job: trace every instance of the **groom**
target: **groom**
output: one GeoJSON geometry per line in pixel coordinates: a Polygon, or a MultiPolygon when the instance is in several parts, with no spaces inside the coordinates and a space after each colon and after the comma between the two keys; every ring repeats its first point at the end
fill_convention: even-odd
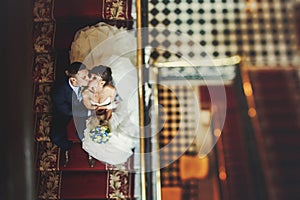
{"type": "Polygon", "coordinates": [[[87,86],[89,79],[89,71],[83,63],[75,62],[68,66],[65,72],[66,76],[64,80],[56,82],[53,87],[51,95],[53,103],[53,115],[52,122],[50,130],[50,138],[53,143],[60,147],[63,151],[67,152],[71,147],[72,142],[67,140],[67,127],[72,118],[74,119],[77,131],[77,134],[82,132],[83,134],[85,120],[88,116],[89,112],[85,107],[82,102],[81,91],[81,87],[87,86]],[[76,119],[82,119],[80,120],[75,120],[76,119]]]}

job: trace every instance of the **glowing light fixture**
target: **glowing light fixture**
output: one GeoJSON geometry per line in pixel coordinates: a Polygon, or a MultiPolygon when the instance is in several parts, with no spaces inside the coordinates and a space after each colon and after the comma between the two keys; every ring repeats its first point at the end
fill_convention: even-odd
{"type": "Polygon", "coordinates": [[[243,84],[244,92],[247,97],[252,96],[253,93],[252,88],[250,82],[244,82],[243,84]]]}
{"type": "Polygon", "coordinates": [[[249,108],[248,113],[248,115],[252,118],[256,116],[256,109],[254,108],[249,108]]]}

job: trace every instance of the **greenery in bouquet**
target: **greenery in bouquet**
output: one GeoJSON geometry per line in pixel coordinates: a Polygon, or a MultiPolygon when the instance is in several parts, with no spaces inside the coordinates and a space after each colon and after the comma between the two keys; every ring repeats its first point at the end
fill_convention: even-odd
{"type": "Polygon", "coordinates": [[[89,135],[92,140],[93,141],[100,144],[108,142],[112,135],[112,134],[109,127],[106,125],[102,125],[100,124],[98,125],[90,131],[89,135]]]}

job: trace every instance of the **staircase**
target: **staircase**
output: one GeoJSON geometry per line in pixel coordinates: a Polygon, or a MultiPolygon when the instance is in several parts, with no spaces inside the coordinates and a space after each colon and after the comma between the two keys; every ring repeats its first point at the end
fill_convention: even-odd
{"type": "Polygon", "coordinates": [[[297,69],[287,69],[279,68],[275,69],[270,68],[266,69],[249,69],[247,73],[252,86],[254,100],[252,104],[248,101],[250,107],[255,106],[257,115],[253,117],[252,121],[255,128],[255,137],[263,171],[263,177],[265,182],[268,199],[272,200],[295,199],[300,199],[300,194],[299,190],[300,184],[300,177],[299,173],[300,161],[300,150],[299,146],[300,136],[300,100],[299,79],[297,69]]]}
{"type": "MultiPolygon", "coordinates": [[[[49,135],[52,108],[51,99],[49,95],[52,85],[55,80],[63,77],[65,68],[69,63],[69,51],[71,43],[77,30],[100,21],[110,22],[106,18],[106,13],[102,13],[109,5],[103,1],[93,0],[88,3],[82,0],[71,0],[49,1],[43,0],[35,2],[33,11],[34,17],[33,43],[35,56],[33,73],[35,97],[34,103],[35,123],[36,155],[36,183],[37,199],[41,200],[46,199],[77,199],[81,200],[96,199],[134,199],[134,184],[133,159],[129,159],[127,162],[120,166],[112,166],[96,161],[94,167],[91,167],[88,162],[88,156],[85,151],[81,149],[81,144],[78,140],[73,140],[73,145],[69,152],[69,161],[65,167],[65,156],[58,147],[50,142],[49,135]]],[[[112,23],[116,25],[129,28],[133,21],[126,16],[121,20],[115,19],[112,23]]],[[[74,135],[75,129],[71,126],[68,131],[74,135]]],[[[131,12],[131,8],[127,10],[131,12]]]]}
{"type": "Polygon", "coordinates": [[[64,158],[65,157],[61,156],[60,163],[60,170],[62,175],[61,184],[61,192],[60,194],[62,199],[78,199],[82,198],[87,199],[97,199],[116,198],[118,199],[133,198],[134,190],[134,174],[132,173],[133,167],[133,163],[131,159],[126,163],[121,166],[116,167],[109,165],[96,161],[93,167],[90,166],[88,162],[88,155],[82,149],[80,142],[74,142],[69,154],[70,159],[66,166],[64,166],[64,158]]]}
{"type": "MultiPolygon", "coordinates": [[[[220,194],[222,200],[250,200],[257,199],[254,189],[249,160],[248,159],[248,152],[243,130],[242,123],[243,122],[240,116],[240,108],[238,100],[239,98],[235,89],[235,85],[233,83],[226,85],[216,85],[210,86],[210,90],[214,90],[217,93],[221,93],[225,88],[226,98],[226,103],[224,106],[223,98],[219,98],[215,103],[215,109],[213,116],[212,126],[215,130],[220,128],[221,117],[224,112],[226,113],[224,124],[221,130],[222,132],[214,148],[216,152],[216,173],[218,174],[218,178],[221,195],[220,194]]],[[[199,88],[201,96],[201,104],[206,109],[212,106],[208,89],[205,85],[199,88]]]]}
{"type": "MultiPolygon", "coordinates": [[[[300,199],[300,194],[299,190],[300,182],[299,170],[300,164],[300,150],[299,146],[300,136],[300,89],[298,71],[295,69],[279,69],[270,68],[266,69],[243,69],[242,74],[242,79],[247,100],[244,104],[244,97],[241,93],[242,84],[239,82],[234,85],[226,85],[225,88],[227,99],[226,116],[224,125],[221,136],[216,144],[218,168],[222,199],[227,200],[251,199],[269,200],[300,199]],[[246,118],[243,114],[245,110],[247,114],[246,118]],[[250,89],[247,83],[250,83],[250,89]],[[250,123],[248,123],[250,115],[250,123]]],[[[205,87],[201,87],[202,101],[209,104],[209,93],[205,87]]],[[[218,112],[214,112],[214,128],[218,128],[218,112]]],[[[214,86],[215,91],[224,86],[214,86]]],[[[217,111],[222,111],[222,106],[217,106],[217,111]]],[[[210,105],[204,104],[207,108],[210,105]]]]}
{"type": "Polygon", "coordinates": [[[132,199],[134,196],[134,173],[132,173],[133,167],[132,159],[118,167],[109,165],[96,161],[94,167],[91,167],[88,162],[88,155],[82,150],[80,142],[74,142],[69,152],[69,162],[65,165],[65,158],[58,147],[49,142],[38,142],[38,173],[37,177],[38,189],[38,199],[108,199],[112,198],[121,199],[132,199]]]}

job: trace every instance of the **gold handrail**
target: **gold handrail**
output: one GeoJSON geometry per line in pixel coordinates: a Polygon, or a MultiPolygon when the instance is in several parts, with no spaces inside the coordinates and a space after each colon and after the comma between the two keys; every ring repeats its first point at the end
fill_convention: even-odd
{"type": "Polygon", "coordinates": [[[141,194],[141,200],[146,200],[146,177],[145,172],[146,170],[144,152],[145,154],[145,144],[144,137],[145,139],[144,124],[144,97],[143,92],[144,94],[143,87],[143,62],[142,41],[142,13],[141,0],[136,0],[136,9],[137,17],[136,21],[137,35],[137,60],[138,82],[138,93],[139,111],[139,115],[140,137],[140,166],[141,194]]]}
{"type": "Polygon", "coordinates": [[[241,62],[241,58],[239,55],[235,55],[230,57],[218,59],[204,60],[203,61],[199,60],[189,60],[185,61],[181,60],[180,61],[164,62],[155,62],[154,65],[159,68],[176,67],[198,67],[217,66],[227,66],[239,64],[241,62]]]}

